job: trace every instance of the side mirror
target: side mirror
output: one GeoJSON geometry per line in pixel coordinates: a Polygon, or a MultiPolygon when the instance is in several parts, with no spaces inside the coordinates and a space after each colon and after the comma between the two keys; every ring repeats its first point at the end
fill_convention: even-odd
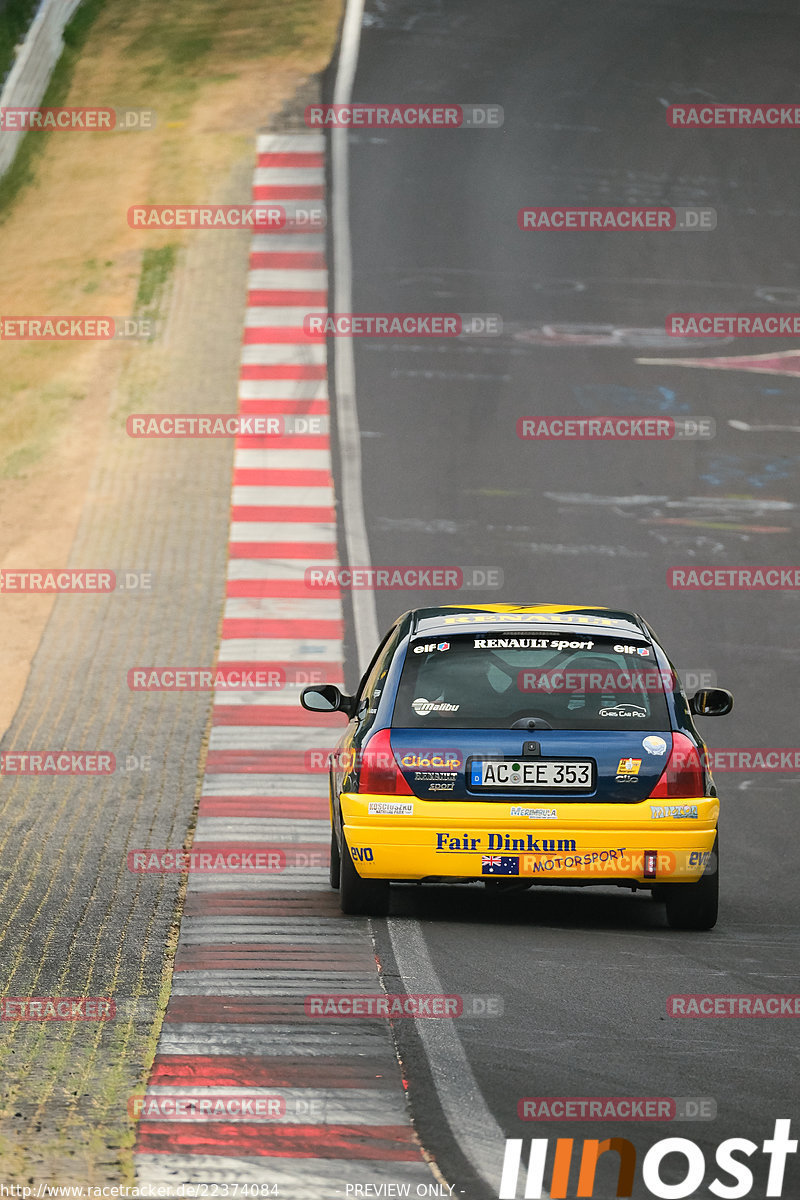
{"type": "Polygon", "coordinates": [[[730,691],[720,688],[710,688],[698,691],[689,700],[690,711],[693,715],[712,716],[719,716],[729,714],[733,708],[734,698],[730,691]]]}
{"type": "Polygon", "coordinates": [[[355,698],[342,693],[336,685],[328,684],[306,687],[300,694],[300,703],[306,709],[313,712],[327,712],[342,711],[351,718],[355,711],[355,698]]]}

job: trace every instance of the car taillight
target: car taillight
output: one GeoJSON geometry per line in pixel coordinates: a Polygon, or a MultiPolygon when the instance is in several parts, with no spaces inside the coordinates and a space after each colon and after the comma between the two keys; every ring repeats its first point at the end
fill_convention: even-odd
{"type": "Polygon", "coordinates": [[[414,795],[404,778],[392,751],[390,741],[390,730],[384,729],[374,734],[359,753],[358,792],[385,795],[414,795]]]}
{"type": "Polygon", "coordinates": [[[673,733],[673,742],[671,754],[664,770],[651,794],[649,799],[682,799],[702,797],[704,793],[704,772],[700,754],[698,750],[688,737],[680,733],[673,733]]]}

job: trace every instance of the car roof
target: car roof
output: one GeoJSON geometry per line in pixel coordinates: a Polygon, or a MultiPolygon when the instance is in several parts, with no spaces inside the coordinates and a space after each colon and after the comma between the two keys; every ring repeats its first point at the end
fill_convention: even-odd
{"type": "Polygon", "coordinates": [[[605,631],[610,635],[630,636],[650,642],[652,636],[637,613],[610,609],[600,606],[546,604],[526,605],[499,604],[453,605],[415,609],[404,615],[412,617],[411,632],[414,636],[453,634],[460,632],[507,630],[513,627],[547,631],[559,629],[598,633],[605,631]]]}

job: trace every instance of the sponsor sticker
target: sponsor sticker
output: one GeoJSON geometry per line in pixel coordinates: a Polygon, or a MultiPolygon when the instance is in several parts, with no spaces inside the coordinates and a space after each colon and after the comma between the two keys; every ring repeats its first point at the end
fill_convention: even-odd
{"type": "Polygon", "coordinates": [[[585,639],[577,640],[559,639],[549,639],[545,637],[517,637],[474,638],[473,648],[498,649],[541,649],[566,650],[584,649],[591,650],[594,646],[594,641],[585,639]]]}
{"type": "Polygon", "coordinates": [[[473,613],[444,617],[442,623],[446,625],[479,624],[483,623],[500,624],[539,623],[567,625],[597,626],[619,628],[622,622],[610,618],[592,615],[576,614],[568,612],[501,612],[494,611],[487,613],[473,613]]]}
{"type": "Polygon", "coordinates": [[[628,704],[617,704],[617,705],[599,709],[599,716],[604,717],[631,718],[645,718],[647,715],[646,710],[637,706],[628,704]]]}
{"type": "Polygon", "coordinates": [[[696,805],[691,804],[689,805],[663,805],[655,806],[651,805],[651,817],[655,819],[698,819],[698,810],[696,805]]]}
{"type": "Polygon", "coordinates": [[[647,752],[656,756],[660,756],[666,754],[667,745],[666,741],[660,736],[648,736],[643,739],[642,746],[647,752]]]}
{"type": "Polygon", "coordinates": [[[557,819],[558,813],[556,809],[550,808],[538,808],[522,806],[511,806],[509,815],[512,817],[526,817],[530,819],[544,820],[557,819]]]}
{"type": "Polygon", "coordinates": [[[619,760],[617,771],[617,775],[622,775],[635,776],[639,774],[642,759],[624,758],[619,760]]]}
{"type": "Polygon", "coordinates": [[[421,697],[413,700],[411,706],[415,713],[420,716],[428,715],[433,712],[455,712],[459,710],[460,704],[451,704],[444,702],[430,701],[421,697]]]}
{"type": "Polygon", "coordinates": [[[461,767],[462,763],[461,757],[458,751],[446,751],[440,752],[433,751],[420,753],[410,753],[403,755],[400,761],[402,767],[426,770],[442,770],[448,774],[461,767]]]}
{"type": "Polygon", "coordinates": [[[385,815],[398,816],[413,815],[414,807],[413,803],[409,802],[384,802],[370,801],[368,805],[368,815],[385,815]]]}
{"type": "Polygon", "coordinates": [[[519,858],[515,856],[484,855],[482,858],[482,875],[494,875],[515,876],[519,874],[519,858]]]}
{"type": "Polygon", "coordinates": [[[488,854],[497,853],[539,853],[572,852],[576,851],[576,841],[572,839],[542,839],[530,834],[519,836],[514,836],[507,833],[489,833],[484,840],[484,834],[472,835],[468,832],[461,832],[457,835],[452,835],[448,832],[436,832],[436,852],[452,853],[479,852],[488,854]]]}

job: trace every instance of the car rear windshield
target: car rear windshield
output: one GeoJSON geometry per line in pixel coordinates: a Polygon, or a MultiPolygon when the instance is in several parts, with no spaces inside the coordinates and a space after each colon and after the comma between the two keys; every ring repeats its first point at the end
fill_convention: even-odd
{"type": "Polygon", "coordinates": [[[523,718],[540,717],[555,729],[640,729],[652,731],[670,728],[664,689],[673,686],[671,674],[658,671],[652,646],[644,642],[623,642],[613,637],[524,629],[518,632],[460,634],[435,640],[429,636],[412,640],[407,652],[393,714],[393,727],[428,728],[508,728],[523,718]]]}

